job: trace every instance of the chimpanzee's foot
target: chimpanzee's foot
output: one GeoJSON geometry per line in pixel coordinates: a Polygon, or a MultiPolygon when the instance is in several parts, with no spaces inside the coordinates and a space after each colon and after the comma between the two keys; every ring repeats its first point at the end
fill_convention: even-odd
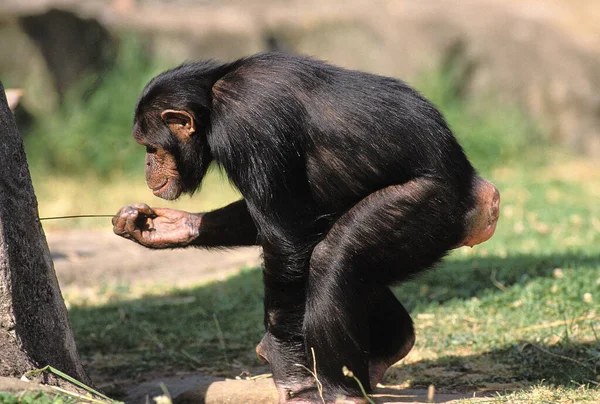
{"type": "MultiPolygon", "coordinates": [[[[368,401],[363,397],[346,397],[340,400],[336,400],[336,395],[326,391],[322,393],[324,397],[322,400],[316,380],[311,377],[299,382],[284,382],[275,380],[279,396],[279,404],[322,404],[324,399],[326,404],[342,403],[353,404],[366,404],[368,401]],[[335,397],[329,401],[327,397],[335,397]]],[[[269,363],[268,334],[267,333],[256,347],[256,353],[259,360],[265,363],[269,363]]],[[[387,365],[382,369],[381,376],[383,374],[389,365],[387,365]]]]}
{"type": "MultiPolygon", "coordinates": [[[[370,333],[369,340],[370,344],[369,351],[368,371],[361,380],[363,388],[368,392],[375,388],[383,377],[386,370],[392,365],[406,356],[413,347],[415,340],[414,328],[409,314],[387,286],[372,286],[368,293],[368,301],[369,308],[368,325],[370,333]]],[[[260,361],[270,363],[279,394],[279,403],[294,404],[323,403],[315,378],[309,375],[306,370],[294,374],[294,365],[282,360],[280,350],[276,341],[270,333],[266,332],[260,343],[256,347],[256,354],[260,361]]],[[[335,403],[337,396],[346,393],[351,392],[352,397],[347,398],[345,402],[358,404],[368,402],[361,395],[356,381],[342,377],[342,368],[336,381],[335,375],[316,374],[322,384],[325,403],[335,403]]],[[[297,366],[295,370],[301,370],[297,366]]]]}
{"type": "Polygon", "coordinates": [[[369,301],[369,318],[370,340],[369,365],[369,387],[373,390],[383,377],[387,368],[405,357],[411,350],[415,342],[414,328],[409,314],[388,287],[373,287],[369,301]]]}
{"type": "Polygon", "coordinates": [[[371,389],[375,389],[377,385],[382,379],[386,370],[391,366],[405,357],[411,350],[415,342],[415,335],[411,334],[408,338],[403,346],[399,349],[397,353],[386,358],[378,358],[369,362],[369,376],[371,389]]]}
{"type": "Polygon", "coordinates": [[[341,394],[338,395],[334,394],[330,391],[323,391],[322,396],[314,378],[301,383],[285,385],[277,383],[277,387],[279,394],[279,404],[321,404],[324,402],[327,404],[367,404],[368,400],[364,397],[348,397],[341,394]]]}

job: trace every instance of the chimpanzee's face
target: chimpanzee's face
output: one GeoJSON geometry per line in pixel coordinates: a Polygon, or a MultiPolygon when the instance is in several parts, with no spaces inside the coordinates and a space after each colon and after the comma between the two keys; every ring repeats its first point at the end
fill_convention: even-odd
{"type": "Polygon", "coordinates": [[[186,153],[187,149],[192,149],[196,147],[193,137],[195,130],[195,123],[191,114],[185,111],[165,110],[160,113],[160,118],[154,114],[148,114],[136,117],[133,131],[133,135],[137,142],[146,147],[145,169],[146,181],[148,186],[156,196],[168,200],[173,200],[177,198],[184,192],[194,192],[202,179],[194,176],[193,181],[186,181],[180,174],[178,167],[186,165],[185,158],[191,153],[186,153]]]}
{"type": "Polygon", "coordinates": [[[167,200],[173,200],[179,197],[183,190],[179,173],[178,172],[174,156],[162,148],[160,148],[146,145],[145,171],[146,181],[148,186],[152,191],[154,195],[167,200]]]}

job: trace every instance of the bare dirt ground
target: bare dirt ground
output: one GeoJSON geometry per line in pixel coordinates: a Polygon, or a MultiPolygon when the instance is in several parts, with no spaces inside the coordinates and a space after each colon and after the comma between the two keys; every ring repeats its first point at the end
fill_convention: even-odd
{"type": "MultiPolygon", "coordinates": [[[[246,248],[211,251],[199,249],[152,251],[116,236],[109,231],[70,230],[68,231],[50,231],[46,235],[63,294],[70,295],[77,293],[93,299],[93,295],[98,293],[99,286],[107,284],[123,284],[147,287],[153,285],[183,287],[214,280],[224,279],[236,273],[242,268],[260,265],[260,248],[246,248]]],[[[161,395],[160,383],[164,383],[171,395],[175,396],[186,391],[193,391],[202,396],[210,384],[224,379],[202,374],[172,375],[165,375],[159,372],[145,376],[146,382],[130,386],[127,390],[127,403],[145,403],[148,397],[161,395]]],[[[427,390],[388,387],[375,392],[379,395],[376,402],[383,403],[410,402],[428,402],[427,390]]],[[[436,394],[433,402],[450,402],[457,399],[474,396],[472,393],[436,394]]],[[[241,392],[248,387],[240,384],[241,392]]],[[[245,402],[233,399],[232,403],[245,402]]]]}
{"type": "Polygon", "coordinates": [[[183,249],[179,250],[150,250],[115,235],[108,231],[71,230],[73,231],[51,231],[46,234],[59,281],[63,290],[73,286],[83,289],[93,288],[105,283],[122,284],[160,285],[182,287],[213,280],[224,279],[243,268],[258,266],[260,262],[260,250],[256,247],[222,250],[183,249]]]}

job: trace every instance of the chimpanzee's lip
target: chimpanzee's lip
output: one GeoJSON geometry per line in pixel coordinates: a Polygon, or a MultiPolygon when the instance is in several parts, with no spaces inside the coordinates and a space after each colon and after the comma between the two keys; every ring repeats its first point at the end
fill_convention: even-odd
{"type": "Polygon", "coordinates": [[[153,188],[152,189],[153,194],[155,194],[155,195],[159,193],[169,184],[169,180],[167,179],[164,183],[157,187],[153,188]]]}

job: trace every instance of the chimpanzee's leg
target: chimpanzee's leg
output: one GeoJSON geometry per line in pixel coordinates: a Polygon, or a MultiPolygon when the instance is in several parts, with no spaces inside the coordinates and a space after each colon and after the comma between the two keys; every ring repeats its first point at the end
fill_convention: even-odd
{"type": "MultiPolygon", "coordinates": [[[[385,322],[372,315],[371,310],[379,304],[369,305],[369,297],[373,290],[397,281],[403,280],[415,273],[430,267],[442,257],[448,249],[457,244],[464,235],[464,217],[472,202],[469,195],[460,195],[455,187],[430,178],[419,178],[401,185],[390,186],[368,196],[339,218],[326,236],[313,250],[310,263],[303,330],[307,352],[314,348],[316,355],[316,365],[320,379],[326,389],[327,398],[333,399],[338,392],[354,396],[361,395],[355,381],[342,375],[342,367],[347,366],[367,388],[371,385],[369,366],[373,363],[384,363],[384,355],[389,355],[388,363],[401,354],[406,344],[399,344],[399,352],[390,354],[388,347],[383,349],[374,345],[385,337],[375,338],[370,329],[370,319],[374,320],[373,327],[383,330],[385,322]]],[[[390,325],[396,321],[405,326],[405,331],[391,329],[402,338],[412,333],[412,323],[408,321],[405,310],[391,306],[388,313],[395,316],[387,321],[390,325]]],[[[376,369],[375,376],[382,372],[376,369]]]]}
{"type": "Polygon", "coordinates": [[[263,245],[264,263],[263,277],[264,287],[264,318],[266,333],[256,349],[259,359],[263,359],[269,362],[280,396],[280,403],[291,401],[307,402],[293,399],[302,391],[316,391],[314,380],[302,366],[309,366],[307,360],[302,329],[306,297],[306,285],[311,248],[300,248],[296,243],[282,241],[276,244],[271,244],[266,240],[263,245]]]}
{"type": "Polygon", "coordinates": [[[403,358],[409,353],[415,343],[415,336],[413,324],[409,314],[387,286],[373,289],[369,303],[368,324],[370,333],[369,338],[370,342],[369,361],[369,376],[371,388],[375,388],[376,384],[380,382],[387,368],[403,358]]]}

